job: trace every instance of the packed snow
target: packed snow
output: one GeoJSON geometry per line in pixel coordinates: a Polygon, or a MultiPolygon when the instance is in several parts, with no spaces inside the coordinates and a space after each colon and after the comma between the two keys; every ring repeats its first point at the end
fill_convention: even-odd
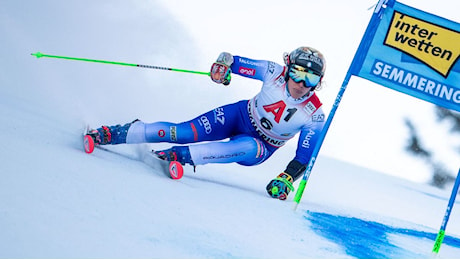
{"type": "MultiPolygon", "coordinates": [[[[31,22],[30,13],[19,12],[14,0],[0,3],[0,28],[2,35],[0,74],[0,139],[3,147],[0,151],[0,258],[429,258],[444,215],[451,192],[449,188],[442,190],[357,166],[320,154],[298,209],[293,211],[292,193],[286,202],[270,198],[265,191],[266,184],[283,170],[295,151],[296,140],[282,148],[263,165],[246,167],[235,164],[198,166],[195,173],[191,167],[186,167],[184,177],[179,180],[169,179],[140,160],[142,154],[150,149],[165,148],[169,144],[153,144],[109,146],[110,152],[98,149],[90,155],[83,152],[82,133],[87,124],[95,126],[130,122],[137,117],[147,122],[162,120],[179,122],[244,96],[249,99],[253,93],[241,92],[243,80],[237,79],[228,87],[217,86],[205,77],[201,76],[110,65],[51,59],[37,59],[29,54],[37,51],[148,64],[173,66],[180,56],[183,68],[193,68],[197,57],[190,52],[195,46],[179,48],[177,39],[186,40],[188,36],[171,22],[146,20],[138,23],[129,35],[117,35],[116,29],[127,25],[120,20],[105,17],[98,23],[96,12],[72,3],[72,12],[58,12],[31,22]],[[87,14],[94,26],[84,31],[78,29],[81,12],[87,14]],[[136,42],[136,37],[153,29],[151,42],[136,42]],[[161,33],[176,29],[178,38],[161,37],[161,33]],[[19,17],[9,16],[7,11],[23,15],[19,17]],[[232,95],[239,90],[240,96],[232,95]]],[[[460,258],[460,202],[455,202],[439,257],[444,258],[460,258]]],[[[54,1],[53,8],[66,11],[68,3],[54,1]]],[[[45,9],[51,6],[32,1],[30,8],[45,9]]]]}

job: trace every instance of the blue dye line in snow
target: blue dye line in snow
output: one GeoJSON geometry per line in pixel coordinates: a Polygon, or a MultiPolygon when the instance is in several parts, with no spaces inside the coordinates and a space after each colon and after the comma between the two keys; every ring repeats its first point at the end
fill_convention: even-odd
{"type": "MultiPolygon", "coordinates": [[[[328,213],[306,211],[305,218],[311,222],[311,229],[321,236],[337,244],[343,248],[347,255],[358,258],[426,258],[426,252],[414,252],[391,243],[388,238],[388,235],[408,236],[417,239],[430,239],[434,242],[436,238],[436,234],[416,230],[394,227],[371,221],[364,220],[354,217],[349,217],[327,214],[328,213]]],[[[454,247],[460,248],[460,239],[449,236],[445,236],[443,243],[454,247]]]]}

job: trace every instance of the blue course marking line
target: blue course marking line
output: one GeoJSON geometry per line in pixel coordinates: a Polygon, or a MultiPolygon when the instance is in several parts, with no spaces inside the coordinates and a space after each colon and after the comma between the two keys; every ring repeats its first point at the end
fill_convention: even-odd
{"type": "MultiPolygon", "coordinates": [[[[347,255],[358,258],[426,258],[426,252],[414,252],[391,243],[388,238],[388,235],[400,235],[407,236],[418,239],[430,239],[434,242],[437,234],[410,229],[400,228],[390,226],[376,222],[364,220],[358,218],[327,214],[327,213],[307,211],[304,217],[311,222],[311,229],[321,236],[341,246],[347,255]]],[[[455,247],[460,248],[460,239],[446,235],[444,239],[443,244],[449,245],[455,247]]]]}

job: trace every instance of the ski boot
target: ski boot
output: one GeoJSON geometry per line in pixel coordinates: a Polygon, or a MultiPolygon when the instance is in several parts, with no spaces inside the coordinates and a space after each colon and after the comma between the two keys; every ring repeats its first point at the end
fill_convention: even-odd
{"type": "Polygon", "coordinates": [[[130,123],[128,123],[122,126],[121,125],[109,126],[103,126],[97,129],[91,129],[87,131],[84,137],[84,148],[86,153],[93,153],[95,146],[101,145],[126,143],[126,137],[129,129],[132,123],[137,122],[137,119],[130,123]]]}
{"type": "Polygon", "coordinates": [[[168,168],[170,176],[174,179],[178,179],[182,178],[183,174],[183,165],[187,163],[195,167],[191,158],[190,153],[188,147],[184,146],[175,146],[170,149],[159,151],[152,151],[156,156],[158,158],[165,161],[169,161],[169,168],[168,168]]]}
{"type": "Polygon", "coordinates": [[[106,126],[103,126],[99,129],[92,129],[88,130],[84,137],[84,146],[85,152],[89,154],[93,152],[96,145],[101,145],[110,144],[112,139],[112,135],[110,131],[110,128],[106,126]]]}

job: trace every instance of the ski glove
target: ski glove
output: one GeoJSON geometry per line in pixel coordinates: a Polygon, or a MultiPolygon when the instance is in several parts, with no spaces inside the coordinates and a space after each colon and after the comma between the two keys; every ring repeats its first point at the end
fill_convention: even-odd
{"type": "Polygon", "coordinates": [[[232,65],[233,61],[233,57],[230,53],[224,52],[222,52],[217,59],[212,65],[210,73],[211,79],[215,82],[219,84],[229,85],[231,80],[231,71],[230,66],[232,65]]]}
{"type": "Polygon", "coordinates": [[[267,185],[266,189],[269,195],[273,198],[277,198],[281,200],[286,200],[286,199],[288,195],[291,190],[294,190],[293,182],[293,178],[288,174],[283,172],[283,173],[279,174],[275,179],[271,180],[269,184],[267,185]]]}

